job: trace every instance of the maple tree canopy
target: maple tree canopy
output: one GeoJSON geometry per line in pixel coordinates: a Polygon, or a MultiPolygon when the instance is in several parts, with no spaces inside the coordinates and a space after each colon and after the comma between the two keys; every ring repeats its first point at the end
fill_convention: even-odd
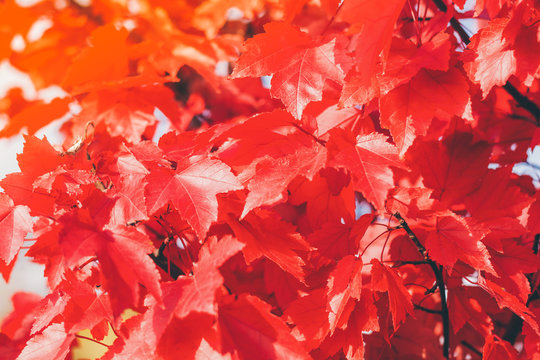
{"type": "Polygon", "coordinates": [[[14,310],[1,322],[0,357],[7,360],[70,359],[80,344],[97,343],[104,359],[540,359],[540,214],[539,171],[526,160],[540,140],[540,3],[536,0],[476,0],[417,0],[47,0],[27,2],[0,0],[0,60],[28,75],[37,91],[54,89],[55,98],[29,97],[19,88],[11,88],[0,101],[3,124],[0,137],[24,136],[24,149],[17,157],[20,171],[0,179],[0,271],[6,282],[20,254],[42,265],[51,292],[43,298],[23,291],[12,296],[14,310]],[[64,143],[56,144],[33,134],[60,118],[64,143]],[[518,175],[514,165],[528,166],[531,175],[518,175]]]}

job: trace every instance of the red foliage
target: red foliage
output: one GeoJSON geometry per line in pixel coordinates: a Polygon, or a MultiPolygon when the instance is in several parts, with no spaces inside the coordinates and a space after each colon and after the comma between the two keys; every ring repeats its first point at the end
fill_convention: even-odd
{"type": "Polygon", "coordinates": [[[24,242],[31,239],[25,256],[44,266],[51,293],[43,299],[25,292],[13,296],[14,309],[1,325],[0,350],[3,359],[67,359],[78,341],[102,341],[111,326],[116,338],[103,359],[343,359],[381,358],[540,359],[539,241],[540,202],[533,178],[512,171],[539,142],[540,13],[538,1],[476,1],[474,11],[461,11],[466,1],[428,0],[344,0],[128,1],[94,0],[90,2],[45,0],[23,7],[14,0],[0,0],[0,58],[29,75],[37,90],[59,85],[65,92],[51,101],[24,98],[20,89],[11,89],[0,102],[0,110],[7,122],[0,134],[4,138],[26,130],[24,153],[17,155],[21,172],[8,175],[0,183],[0,273],[7,280],[24,242]],[[33,134],[61,116],[65,143],[57,146],[33,134]],[[482,28],[470,39],[461,21],[472,18],[482,28]],[[38,37],[29,29],[46,21],[38,37]],[[23,46],[11,47],[14,38],[24,40],[23,46]],[[271,75],[269,90],[260,80],[271,75]],[[128,309],[137,314],[126,320],[124,314],[128,309]],[[93,339],[78,334],[88,328],[93,339]]]}

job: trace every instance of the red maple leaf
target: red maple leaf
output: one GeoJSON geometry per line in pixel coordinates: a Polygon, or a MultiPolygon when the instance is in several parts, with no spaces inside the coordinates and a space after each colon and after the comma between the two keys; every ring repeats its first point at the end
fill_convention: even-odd
{"type": "Polygon", "coordinates": [[[461,260],[476,269],[494,272],[489,259],[489,254],[485,246],[481,241],[487,232],[483,228],[456,216],[452,214],[442,215],[436,217],[435,231],[430,232],[426,240],[426,247],[431,257],[440,264],[446,266],[450,269],[453,267],[457,260],[461,260]]]}
{"type": "Polygon", "coordinates": [[[32,232],[32,225],[33,223],[27,207],[19,205],[15,206],[12,200],[5,194],[0,194],[0,259],[4,261],[5,264],[10,264],[17,254],[24,241],[24,239],[31,230],[32,232]]]}
{"type": "Polygon", "coordinates": [[[222,337],[223,351],[237,353],[243,358],[272,358],[283,357],[298,359],[309,359],[308,355],[299,342],[289,333],[287,325],[278,317],[270,313],[270,306],[257,298],[249,295],[243,295],[236,299],[228,297],[220,304],[218,322],[222,337]]]}
{"type": "Polygon", "coordinates": [[[242,249],[244,245],[232,236],[228,236],[217,241],[217,238],[210,238],[200,252],[200,260],[193,266],[193,276],[180,278],[176,287],[182,294],[175,309],[175,314],[180,318],[186,317],[191,312],[203,312],[215,315],[216,309],[214,295],[216,291],[223,283],[223,279],[219,272],[218,268],[232,256],[242,249]]]}
{"type": "Polygon", "coordinates": [[[0,81],[0,137],[60,127],[63,144],[26,134],[18,172],[0,179],[0,271],[5,280],[24,257],[44,266],[49,295],[15,294],[12,313],[3,320],[0,335],[0,357],[10,359],[70,358],[80,343],[94,342],[106,352],[102,359],[251,359],[476,358],[499,359],[536,358],[540,352],[539,268],[540,210],[534,148],[539,142],[539,13],[535,1],[479,0],[465,11],[465,0],[345,0],[109,1],[40,1],[24,5],[14,0],[0,0],[0,72],[20,71],[24,89],[0,81]],[[471,40],[465,20],[479,26],[471,40]],[[91,338],[79,333],[88,328],[91,338]],[[110,346],[108,332],[115,334],[110,346]]]}
{"type": "Polygon", "coordinates": [[[372,266],[371,273],[371,288],[375,291],[387,293],[389,301],[390,310],[392,314],[392,319],[395,330],[406,318],[407,314],[413,314],[413,308],[410,295],[404,286],[401,279],[395,270],[387,267],[378,260],[374,258],[371,262],[372,266]]]}
{"type": "Polygon", "coordinates": [[[362,261],[354,256],[350,255],[340,260],[330,275],[327,286],[327,294],[328,300],[327,309],[329,317],[330,330],[332,334],[336,328],[346,322],[352,310],[351,305],[355,303],[353,299],[360,300],[362,285],[362,261]]]}
{"type": "Polygon", "coordinates": [[[450,118],[455,115],[466,117],[466,110],[469,100],[467,81],[458,69],[453,67],[446,72],[427,70],[422,70],[409,82],[391,91],[380,100],[381,116],[381,126],[389,128],[400,154],[404,154],[407,149],[413,142],[415,137],[419,135],[425,135],[434,117],[445,118],[450,118]]]}
{"type": "Polygon", "coordinates": [[[60,221],[64,225],[59,237],[59,244],[63,251],[67,266],[81,265],[81,259],[96,256],[105,276],[105,287],[110,294],[113,311],[116,317],[125,309],[125,303],[135,304],[139,298],[139,283],[143,284],[157,299],[161,299],[161,292],[159,284],[159,275],[154,264],[148,255],[154,249],[147,236],[131,227],[119,226],[106,230],[101,230],[91,219],[88,211],[81,210],[74,216],[64,216],[60,221]]]}
{"type": "Polygon", "coordinates": [[[283,269],[302,281],[304,276],[304,272],[302,267],[305,263],[297,252],[306,251],[310,248],[301,235],[294,231],[294,226],[279,219],[276,213],[263,210],[259,210],[251,213],[243,220],[239,221],[232,217],[228,222],[238,239],[246,244],[243,250],[246,261],[249,263],[263,255],[274,262],[283,269]]]}
{"type": "Polygon", "coordinates": [[[242,189],[241,185],[228,166],[219,160],[209,159],[203,159],[192,163],[179,164],[176,170],[163,168],[155,170],[146,177],[146,202],[149,214],[154,214],[169,202],[175,207],[191,226],[200,239],[204,239],[211,224],[217,220],[218,210],[217,194],[242,189]]]}
{"type": "Polygon", "coordinates": [[[287,109],[296,119],[300,119],[305,108],[309,102],[321,100],[324,86],[326,80],[332,80],[341,84],[351,65],[350,58],[345,55],[346,39],[341,37],[324,38],[315,40],[299,29],[287,23],[274,22],[265,25],[265,33],[248,40],[245,45],[245,52],[240,58],[231,76],[238,77],[273,75],[272,80],[271,93],[273,97],[280,98],[287,109]],[[287,46],[283,47],[284,42],[287,46]]]}
{"type": "Polygon", "coordinates": [[[403,164],[399,161],[398,150],[391,144],[387,142],[385,136],[378,134],[372,134],[364,136],[359,136],[355,139],[340,129],[336,129],[332,131],[330,139],[327,145],[329,149],[328,160],[328,165],[349,170],[351,174],[355,190],[362,192],[365,198],[373,204],[379,210],[384,209],[384,205],[388,192],[393,186],[393,176],[390,166],[403,167],[403,164]]]}
{"type": "Polygon", "coordinates": [[[45,358],[65,358],[69,353],[71,344],[75,338],[75,335],[67,333],[61,324],[56,323],[49,326],[41,333],[36,335],[29,339],[24,348],[17,358],[23,360],[36,360],[45,358]]]}

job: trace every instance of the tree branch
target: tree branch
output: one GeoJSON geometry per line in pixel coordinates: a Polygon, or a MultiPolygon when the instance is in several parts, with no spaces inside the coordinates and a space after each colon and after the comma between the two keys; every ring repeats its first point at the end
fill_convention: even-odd
{"type": "Polygon", "coordinates": [[[448,308],[446,296],[446,292],[443,273],[443,269],[442,265],[439,265],[429,257],[426,249],[403,218],[399,213],[395,213],[393,216],[399,221],[400,225],[406,232],[417,248],[418,250],[425,260],[430,266],[436,278],[436,284],[435,284],[439,291],[441,300],[441,309],[438,313],[441,315],[443,324],[443,354],[444,358],[449,359],[450,326],[448,308]]]}
{"type": "MultiPolygon", "coordinates": [[[[527,97],[520,92],[508,81],[503,87],[508,94],[512,96],[519,106],[534,116],[537,126],[540,126],[540,109],[537,104],[532,101],[527,97]]],[[[450,24],[454,30],[459,36],[462,41],[467,45],[470,43],[470,38],[461,24],[456,18],[452,17],[450,20],[450,24]]],[[[443,0],[433,0],[433,2],[437,7],[440,11],[447,12],[448,8],[443,0]]]]}

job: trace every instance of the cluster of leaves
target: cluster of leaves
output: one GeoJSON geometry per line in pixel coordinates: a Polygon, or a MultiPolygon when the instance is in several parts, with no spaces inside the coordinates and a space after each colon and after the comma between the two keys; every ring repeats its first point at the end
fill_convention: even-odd
{"type": "Polygon", "coordinates": [[[30,76],[37,90],[58,86],[65,95],[49,101],[28,100],[15,88],[0,103],[7,122],[0,134],[6,138],[26,129],[24,151],[17,157],[21,172],[8,175],[0,183],[0,270],[7,281],[22,246],[30,259],[43,265],[51,292],[44,298],[24,292],[13,296],[14,309],[1,325],[0,350],[4,359],[67,359],[77,342],[93,341],[104,345],[104,359],[253,359],[402,358],[511,359],[540,357],[539,257],[540,199],[531,178],[511,172],[539,142],[539,3],[533,0],[478,0],[473,11],[462,11],[465,0],[276,0],[196,1],[144,0],[40,1],[26,8],[11,0],[0,0],[0,57],[30,76]],[[68,113],[61,129],[67,139],[61,147],[31,134],[68,113]],[[481,29],[470,39],[461,22],[472,18],[481,29]],[[111,345],[101,342],[110,330],[117,337],[111,345]],[[269,91],[260,79],[271,75],[269,91]],[[173,129],[165,134],[160,129],[167,122],[173,129]],[[89,328],[93,337],[79,335],[89,328]]]}

